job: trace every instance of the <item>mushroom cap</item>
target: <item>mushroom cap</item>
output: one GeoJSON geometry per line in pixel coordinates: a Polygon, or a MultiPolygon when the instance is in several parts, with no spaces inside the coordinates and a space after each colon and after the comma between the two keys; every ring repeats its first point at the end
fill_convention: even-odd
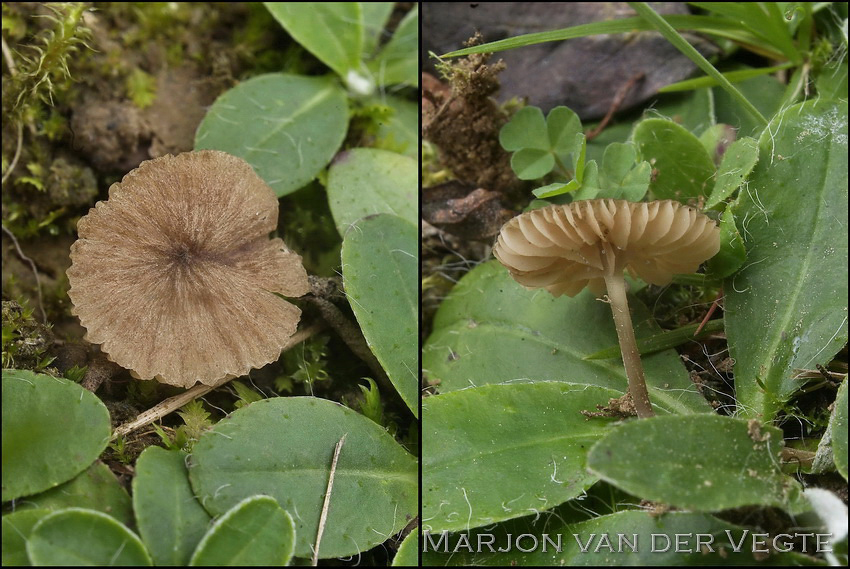
{"type": "Polygon", "coordinates": [[[664,285],[671,281],[674,274],[695,272],[701,263],[716,254],[720,248],[719,229],[715,222],[695,209],[672,200],[634,203],[623,200],[598,199],[575,202],[567,205],[552,205],[524,213],[508,221],[502,228],[494,249],[494,255],[510,272],[513,278],[527,288],[544,288],[556,297],[562,295],[575,296],[588,285],[598,294],[605,290],[604,279],[607,274],[621,273],[625,270],[651,284],[664,285]]]}
{"type": "Polygon", "coordinates": [[[198,382],[211,385],[276,360],[300,321],[300,309],[273,293],[298,298],[310,289],[300,256],[289,250],[280,238],[268,239],[278,222],[278,202],[274,193],[243,159],[218,151],[198,151],[148,160],[109,188],[109,200],[98,202],[78,224],[79,239],[70,247],[72,264],[68,271],[72,311],[87,330],[86,340],[100,345],[110,360],[132,371],[136,377],[188,388],[198,382]]]}

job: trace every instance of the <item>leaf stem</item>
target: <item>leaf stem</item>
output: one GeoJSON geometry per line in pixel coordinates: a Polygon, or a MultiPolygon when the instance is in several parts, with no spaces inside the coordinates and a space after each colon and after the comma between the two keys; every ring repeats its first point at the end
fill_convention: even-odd
{"type": "Polygon", "coordinates": [[[635,337],[626,294],[624,277],[621,269],[605,276],[606,287],[614,319],[622,356],[628,380],[628,386],[638,417],[645,418],[654,416],[646,385],[644,373],[635,337]]]}

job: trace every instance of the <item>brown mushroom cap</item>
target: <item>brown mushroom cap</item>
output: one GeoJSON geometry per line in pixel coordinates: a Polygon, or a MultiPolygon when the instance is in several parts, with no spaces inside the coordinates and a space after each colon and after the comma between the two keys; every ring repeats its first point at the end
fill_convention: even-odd
{"type": "Polygon", "coordinates": [[[507,222],[501,230],[493,252],[497,259],[508,268],[514,279],[527,288],[544,288],[556,297],[563,294],[574,296],[588,285],[598,294],[605,290],[604,279],[606,271],[621,272],[626,269],[646,282],[657,285],[669,284],[674,274],[695,272],[700,264],[719,251],[719,229],[714,221],[692,208],[671,200],[635,203],[623,200],[599,199],[549,206],[521,214],[507,222]],[[611,255],[614,261],[608,261],[605,255],[611,255]]]}
{"type": "Polygon", "coordinates": [[[109,188],[109,200],[98,202],[78,224],[79,239],[71,247],[72,266],[67,270],[74,313],[87,330],[86,339],[100,345],[109,358],[142,379],[152,379],[187,388],[198,382],[211,385],[278,359],[283,346],[296,329],[301,310],[272,293],[297,298],[310,290],[300,256],[289,250],[280,238],[269,239],[269,233],[277,227],[278,202],[274,193],[243,159],[218,151],[198,151],[148,160],[109,188]]]}

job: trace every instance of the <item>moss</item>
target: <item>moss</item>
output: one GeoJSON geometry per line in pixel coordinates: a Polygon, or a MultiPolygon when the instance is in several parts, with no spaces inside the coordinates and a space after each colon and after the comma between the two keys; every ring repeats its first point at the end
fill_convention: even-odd
{"type": "Polygon", "coordinates": [[[32,309],[15,301],[2,301],[2,365],[4,369],[8,368],[23,369],[57,376],[61,375],[54,369],[49,367],[54,358],[47,354],[53,344],[53,335],[49,327],[40,323],[34,318],[32,309]]]}

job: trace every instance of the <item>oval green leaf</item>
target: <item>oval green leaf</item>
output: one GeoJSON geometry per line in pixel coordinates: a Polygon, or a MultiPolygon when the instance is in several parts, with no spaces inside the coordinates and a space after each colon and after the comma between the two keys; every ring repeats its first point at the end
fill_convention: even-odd
{"type": "Polygon", "coordinates": [[[587,461],[588,468],[602,479],[642,499],[658,501],[681,508],[710,512],[750,505],[775,506],[791,510],[798,508],[801,495],[799,483],[779,470],[779,456],[784,444],[781,430],[751,421],[716,415],[693,415],[689,416],[663,416],[628,422],[613,430],[591,448],[587,461]]]}
{"type": "Polygon", "coordinates": [[[522,108],[512,116],[510,121],[503,126],[499,134],[500,143],[505,150],[513,152],[523,149],[536,149],[548,151],[550,144],[546,122],[540,107],[528,106],[522,108]]]}
{"type": "Polygon", "coordinates": [[[353,555],[377,545],[402,529],[416,514],[418,498],[417,484],[418,472],[416,461],[381,427],[362,415],[333,402],[311,397],[289,397],[263,400],[239,409],[202,436],[195,446],[189,464],[192,487],[204,507],[214,515],[221,515],[245,498],[261,494],[271,496],[296,519],[295,556],[311,557],[335,446],[343,435],[347,435],[339,456],[326,525],[320,549],[321,558],[353,555]]]}
{"type": "Polygon", "coordinates": [[[747,191],[741,193],[733,212],[740,223],[749,262],[725,282],[725,315],[730,352],[735,361],[736,394],[741,414],[769,422],[802,384],[795,370],[814,369],[816,364],[826,365],[848,341],[847,297],[848,293],[848,200],[847,103],[812,101],[788,108],[772,120],[759,141],[760,159],[749,179],[747,191]]]}
{"type": "Polygon", "coordinates": [[[97,511],[77,508],[69,508],[45,516],[34,528],[27,545],[27,552],[34,565],[70,566],[149,566],[153,564],[140,539],[125,526],[110,516],[97,511]]]}
{"type": "Polygon", "coordinates": [[[412,86],[418,85],[419,77],[419,17],[418,8],[414,5],[413,9],[406,14],[396,29],[393,36],[375,59],[370,62],[368,66],[378,85],[385,86],[397,84],[404,84],[412,86]]]}
{"type": "Polygon", "coordinates": [[[345,80],[350,71],[359,72],[364,48],[364,26],[361,2],[328,2],[312,3],[290,2],[265,2],[264,4],[272,15],[295,40],[345,80]]]}
{"type": "Polygon", "coordinates": [[[220,150],[245,159],[279,196],[288,194],[304,186],[318,174],[330,161],[342,144],[348,125],[348,113],[346,93],[331,77],[308,77],[277,73],[258,76],[241,83],[220,96],[211,107],[198,129],[195,140],[195,150],[208,149],[220,150]]]}
{"type": "Polygon", "coordinates": [[[71,480],[49,490],[20,501],[16,505],[19,509],[31,508],[39,508],[51,511],[74,507],[96,510],[107,514],[129,527],[133,522],[133,509],[130,496],[109,468],[99,460],[84,471],[71,480]]]}
{"type": "Polygon", "coordinates": [[[156,565],[186,565],[199,542],[206,532],[211,518],[195,498],[189,482],[185,463],[186,454],[180,451],[168,451],[160,447],[150,446],[140,455],[136,463],[136,475],[133,481],[133,501],[139,532],[156,565]]]}
{"type": "Polygon", "coordinates": [[[329,170],[327,190],[330,207],[339,233],[344,235],[352,223],[366,216],[382,213],[394,214],[413,224],[418,224],[418,168],[416,160],[393,152],[368,148],[358,148],[338,154],[329,170]]]}
{"type": "Polygon", "coordinates": [[[549,113],[546,122],[549,139],[549,147],[554,154],[565,156],[570,153],[574,153],[581,148],[585,141],[582,129],[581,121],[574,111],[564,106],[554,107],[549,113]],[[579,134],[582,138],[578,139],[579,134]]]}
{"type": "Polygon", "coordinates": [[[581,411],[592,411],[621,394],[606,388],[560,382],[540,382],[532,384],[490,385],[426,398],[423,403],[423,529],[432,533],[463,530],[547,510],[579,495],[597,480],[585,471],[585,456],[591,445],[603,436],[610,420],[585,417],[581,411]]]}
{"type": "Polygon", "coordinates": [[[392,566],[401,567],[414,567],[419,566],[418,559],[419,537],[419,528],[414,528],[402,542],[392,562],[392,566]]]}
{"type": "Polygon", "coordinates": [[[2,566],[27,566],[31,565],[26,549],[26,544],[35,525],[51,511],[44,509],[26,509],[7,514],[2,517],[2,566]]]}
{"type": "Polygon", "coordinates": [[[278,505],[274,498],[267,496],[252,496],[240,502],[215,521],[198,546],[190,561],[189,566],[286,566],[292,558],[295,539],[295,526],[292,517],[278,505]]]}
{"type": "Polygon", "coordinates": [[[394,2],[361,2],[364,29],[363,52],[368,55],[374,53],[385,27],[387,21],[393,10],[394,6],[394,2]]]}
{"type": "Polygon", "coordinates": [[[650,188],[656,199],[672,199],[684,202],[689,199],[708,195],[715,171],[713,162],[698,138],[681,126],[672,121],[661,119],[648,119],[641,122],[636,126],[633,137],[638,153],[638,159],[649,162],[653,170],[653,177],[650,183],[650,188]]]}
{"type": "Polygon", "coordinates": [[[519,179],[524,180],[533,180],[541,178],[553,170],[555,163],[554,157],[548,150],[544,150],[533,148],[523,148],[514,153],[511,158],[511,166],[519,179]]]}
{"type": "Polygon", "coordinates": [[[355,223],[345,235],[342,247],[342,264],[345,291],[368,345],[382,366],[401,397],[413,413],[418,416],[419,383],[418,374],[418,297],[419,275],[418,252],[418,232],[415,226],[396,216],[382,214],[362,219],[355,223]]]}
{"type": "MultiPolygon", "coordinates": [[[[586,360],[585,356],[618,343],[609,304],[598,301],[589,290],[573,298],[566,297],[554,298],[544,290],[530,291],[520,286],[498,262],[494,261],[476,267],[461,279],[441,305],[434,319],[434,328],[423,349],[423,372],[428,383],[435,384],[443,392],[487,384],[523,380],[583,383],[615,389],[621,394],[628,388],[622,360],[586,360]]],[[[652,401],[658,413],[677,413],[711,412],[711,408],[697,391],[675,351],[667,350],[642,359],[652,401]]],[[[638,339],[655,335],[659,330],[647,311],[635,298],[630,300],[638,339]]]]}
{"type": "Polygon", "coordinates": [[[4,370],[2,377],[2,497],[4,501],[41,492],[71,479],[92,464],[107,446],[111,431],[109,413],[101,401],[92,393],[72,381],[22,370],[4,370]]]}

